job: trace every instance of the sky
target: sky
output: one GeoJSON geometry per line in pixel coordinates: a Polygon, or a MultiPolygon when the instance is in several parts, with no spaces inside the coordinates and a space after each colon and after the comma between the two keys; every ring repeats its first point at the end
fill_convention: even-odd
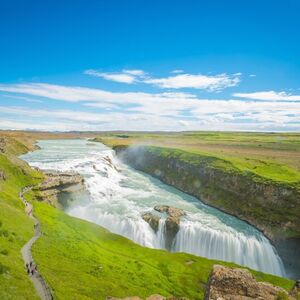
{"type": "Polygon", "coordinates": [[[14,129],[60,131],[95,131],[118,130],[151,131],[217,130],[236,131],[300,131],[300,0],[273,1],[265,0],[212,0],[208,1],[178,0],[112,0],[108,1],[34,0],[0,0],[0,129],[14,129]]]}

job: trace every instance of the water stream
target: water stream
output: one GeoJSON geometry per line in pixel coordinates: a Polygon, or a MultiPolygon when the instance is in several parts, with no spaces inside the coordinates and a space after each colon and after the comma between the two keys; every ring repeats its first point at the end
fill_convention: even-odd
{"type": "Polygon", "coordinates": [[[181,208],[186,211],[186,216],[182,217],[179,230],[173,241],[171,251],[185,252],[201,256],[233,262],[265,272],[281,276],[285,275],[283,264],[275,249],[264,235],[253,227],[242,221],[204,204],[199,200],[161,182],[145,174],[132,169],[118,160],[112,150],[101,144],[79,139],[75,140],[43,140],[38,143],[41,149],[22,156],[30,165],[45,170],[74,171],[78,172],[84,176],[86,189],[89,193],[88,197],[74,201],[65,211],[69,214],[96,223],[115,233],[119,234],[147,247],[165,249],[164,215],[159,224],[159,229],[156,234],[148,223],[142,219],[142,214],[146,212],[153,212],[153,207],[158,204],[163,204],[181,208]]]}

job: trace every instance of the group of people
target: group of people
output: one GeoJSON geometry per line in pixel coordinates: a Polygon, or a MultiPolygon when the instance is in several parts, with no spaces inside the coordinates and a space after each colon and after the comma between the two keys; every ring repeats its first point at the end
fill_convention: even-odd
{"type": "Polygon", "coordinates": [[[37,265],[35,264],[31,261],[30,263],[26,263],[26,267],[27,273],[29,276],[33,276],[34,274],[38,272],[37,265]]]}

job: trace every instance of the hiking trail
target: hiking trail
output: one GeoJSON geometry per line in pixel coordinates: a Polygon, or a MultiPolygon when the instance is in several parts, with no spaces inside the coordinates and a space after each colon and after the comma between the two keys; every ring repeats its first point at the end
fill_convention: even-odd
{"type": "MultiPolygon", "coordinates": [[[[26,265],[33,261],[31,250],[32,245],[37,241],[42,234],[40,230],[39,221],[33,214],[33,207],[24,197],[25,193],[32,189],[32,185],[24,188],[20,191],[19,196],[20,200],[24,203],[25,207],[25,211],[28,216],[34,220],[34,236],[22,247],[21,251],[25,266],[26,265]]],[[[42,300],[50,300],[54,299],[50,288],[38,270],[32,275],[30,277],[31,281],[32,281],[36,291],[39,296],[42,300]]]]}

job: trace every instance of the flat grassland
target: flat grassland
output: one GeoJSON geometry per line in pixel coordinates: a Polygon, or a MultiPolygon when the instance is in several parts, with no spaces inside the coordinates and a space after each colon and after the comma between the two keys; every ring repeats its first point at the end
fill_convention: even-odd
{"type": "Polygon", "coordinates": [[[231,171],[235,169],[241,172],[255,174],[263,179],[270,180],[294,186],[300,189],[300,133],[253,133],[247,132],[243,133],[239,132],[184,132],[180,133],[104,133],[95,138],[109,146],[124,145],[150,145],[183,150],[190,153],[198,154],[199,156],[216,158],[220,160],[220,167],[231,171]]]}

